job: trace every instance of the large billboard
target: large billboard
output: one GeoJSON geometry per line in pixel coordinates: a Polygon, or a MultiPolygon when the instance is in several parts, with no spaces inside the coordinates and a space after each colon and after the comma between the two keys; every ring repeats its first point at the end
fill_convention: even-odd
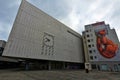
{"type": "Polygon", "coordinates": [[[97,27],[95,28],[96,42],[96,47],[97,51],[98,55],[97,53],[98,61],[119,61],[120,59],[120,51],[118,43],[120,41],[116,40],[118,39],[115,33],[117,33],[115,31],[111,29],[107,26],[105,25],[101,25],[103,26],[97,27]]]}
{"type": "Polygon", "coordinates": [[[97,43],[95,44],[97,44],[97,48],[101,55],[106,58],[113,58],[116,54],[118,50],[118,45],[113,42],[112,40],[108,39],[106,35],[107,35],[107,30],[103,29],[104,30],[98,30],[100,31],[96,32],[97,39],[97,43]]]}

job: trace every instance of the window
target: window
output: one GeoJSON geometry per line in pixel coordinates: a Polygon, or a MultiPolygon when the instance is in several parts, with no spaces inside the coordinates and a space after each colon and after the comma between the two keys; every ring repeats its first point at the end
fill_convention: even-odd
{"type": "Polygon", "coordinates": [[[96,67],[97,69],[96,64],[92,64],[92,69],[96,69],[96,67]]]}
{"type": "Polygon", "coordinates": [[[93,60],[93,56],[90,56],[90,59],[93,60]]]}
{"type": "Polygon", "coordinates": [[[94,47],[94,44],[92,44],[92,47],[94,47]]]}
{"type": "Polygon", "coordinates": [[[108,65],[104,64],[101,65],[101,70],[106,71],[108,70],[108,65]]]}
{"type": "Polygon", "coordinates": [[[89,42],[90,42],[89,38],[88,41],[89,42]]]}
{"type": "Polygon", "coordinates": [[[86,36],[89,37],[89,35],[86,36]]]}
{"type": "Polygon", "coordinates": [[[95,59],[97,59],[97,56],[94,56],[95,59]]]}
{"type": "Polygon", "coordinates": [[[91,45],[88,45],[89,48],[91,48],[91,45]]]}
{"type": "Polygon", "coordinates": [[[118,67],[117,64],[114,64],[114,71],[118,71],[118,67]]]}
{"type": "Polygon", "coordinates": [[[120,64],[118,64],[118,69],[120,72],[120,64]]]}
{"type": "Polygon", "coordinates": [[[92,53],[92,50],[89,50],[89,53],[92,53]]]}
{"type": "Polygon", "coordinates": [[[88,30],[85,31],[88,32],[88,30]]]}
{"type": "Polygon", "coordinates": [[[96,50],[93,50],[93,52],[96,52],[96,50]]]}
{"type": "Polygon", "coordinates": [[[85,34],[84,30],[82,33],[83,34],[85,34]]]}

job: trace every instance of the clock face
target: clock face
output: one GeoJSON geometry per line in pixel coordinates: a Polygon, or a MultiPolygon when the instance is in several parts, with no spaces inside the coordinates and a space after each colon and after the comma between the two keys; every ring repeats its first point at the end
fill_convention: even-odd
{"type": "Polygon", "coordinates": [[[45,35],[44,38],[44,44],[48,46],[53,46],[53,37],[49,35],[45,35]]]}

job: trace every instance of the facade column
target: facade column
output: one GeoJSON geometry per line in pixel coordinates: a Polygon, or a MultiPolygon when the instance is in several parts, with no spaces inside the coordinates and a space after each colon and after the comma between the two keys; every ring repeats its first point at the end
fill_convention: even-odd
{"type": "Polygon", "coordinates": [[[51,70],[51,61],[49,61],[48,64],[48,70],[51,70]]]}
{"type": "Polygon", "coordinates": [[[63,69],[67,69],[65,67],[65,62],[63,62],[63,69]]]}
{"type": "Polygon", "coordinates": [[[29,62],[27,60],[25,63],[25,70],[29,70],[29,62]]]}

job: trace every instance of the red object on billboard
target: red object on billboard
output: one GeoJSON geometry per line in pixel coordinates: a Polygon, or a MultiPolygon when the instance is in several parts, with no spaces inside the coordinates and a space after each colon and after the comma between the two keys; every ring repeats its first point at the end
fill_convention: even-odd
{"type": "Polygon", "coordinates": [[[97,34],[97,47],[101,55],[105,57],[106,58],[111,58],[115,56],[116,52],[118,49],[118,45],[113,42],[113,41],[109,39],[104,35],[106,35],[106,31],[104,30],[100,30],[97,34]]]}

